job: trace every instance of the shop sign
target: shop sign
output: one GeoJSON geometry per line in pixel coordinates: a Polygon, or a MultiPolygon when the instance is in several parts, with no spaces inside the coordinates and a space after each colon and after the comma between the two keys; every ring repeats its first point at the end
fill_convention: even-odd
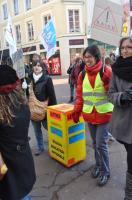
{"type": "Polygon", "coordinates": [[[59,57],[55,57],[57,58],[52,58],[52,74],[61,74],[60,60],[59,57]]]}

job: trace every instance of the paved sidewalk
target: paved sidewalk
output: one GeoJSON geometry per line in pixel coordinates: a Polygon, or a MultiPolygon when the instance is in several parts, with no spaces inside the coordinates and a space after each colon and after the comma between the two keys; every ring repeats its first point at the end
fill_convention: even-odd
{"type": "MultiPolygon", "coordinates": [[[[43,154],[37,157],[35,155],[35,158],[34,156],[37,175],[37,181],[34,188],[32,192],[33,200],[52,200],[61,199],[63,198],[59,197],[59,192],[70,184],[76,180],[80,177],[84,175],[87,171],[93,164],[93,151],[89,150],[90,146],[88,144],[87,147],[87,151],[89,151],[86,160],[70,168],[67,168],[49,156],[48,153],[47,133],[44,131],[45,132],[44,136],[45,140],[45,144],[46,150],[43,154]]],[[[35,149],[35,139],[33,135],[32,136],[33,130],[31,125],[30,130],[30,135],[32,138],[32,142],[31,144],[32,148],[33,153],[35,149]]]]}
{"type": "MultiPolygon", "coordinates": [[[[46,151],[41,155],[37,157],[34,157],[36,169],[37,176],[37,180],[35,185],[31,194],[34,200],[123,200],[124,194],[125,181],[126,161],[126,155],[122,146],[116,142],[113,142],[110,146],[110,154],[111,172],[111,176],[110,180],[106,186],[102,188],[100,188],[96,185],[96,181],[90,177],[90,171],[94,164],[94,154],[90,137],[87,128],[87,155],[86,160],[83,161],[70,168],[67,168],[55,160],[51,158],[48,154],[48,142],[47,133],[44,129],[44,135],[45,145],[46,151]]],[[[69,98],[68,93],[69,85],[68,87],[67,78],[60,78],[58,79],[52,79],[55,85],[55,89],[57,93],[58,101],[61,102],[65,101],[66,103],[69,98]]],[[[30,131],[32,152],[34,153],[36,143],[33,130],[32,125],[30,127],[30,131]]]]}
{"type": "MultiPolygon", "coordinates": [[[[108,184],[104,188],[100,188],[96,185],[96,181],[90,177],[90,171],[94,164],[94,155],[92,147],[91,140],[88,133],[87,135],[87,155],[86,160],[83,161],[70,168],[67,168],[55,160],[50,157],[47,150],[41,155],[35,158],[34,156],[37,175],[37,180],[32,193],[33,200],[69,200],[67,199],[74,200],[123,200],[124,191],[125,183],[125,179],[124,174],[126,166],[125,165],[124,151],[121,146],[116,142],[112,143],[110,147],[111,178],[108,184]]],[[[34,141],[32,133],[33,133],[32,126],[30,129],[30,133],[32,136],[32,145],[33,153],[35,148],[34,141]]],[[[48,149],[47,135],[45,132],[44,136],[46,149],[48,149]]]]}
{"type": "Polygon", "coordinates": [[[52,79],[53,81],[53,83],[55,86],[58,85],[62,84],[60,85],[64,84],[68,84],[68,78],[66,77],[62,77],[57,79],[52,79]]]}

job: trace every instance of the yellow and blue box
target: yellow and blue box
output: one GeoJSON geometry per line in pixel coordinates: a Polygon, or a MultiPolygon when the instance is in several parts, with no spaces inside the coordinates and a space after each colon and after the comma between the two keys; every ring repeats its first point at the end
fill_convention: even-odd
{"type": "Polygon", "coordinates": [[[47,118],[48,116],[48,135],[49,153],[51,157],[57,160],[66,166],[69,167],[73,165],[86,158],[86,142],[85,127],[85,123],[82,117],[80,117],[79,122],[80,123],[74,123],[72,118],[73,110],[73,105],[69,104],[59,104],[57,105],[48,107],[47,118]]]}

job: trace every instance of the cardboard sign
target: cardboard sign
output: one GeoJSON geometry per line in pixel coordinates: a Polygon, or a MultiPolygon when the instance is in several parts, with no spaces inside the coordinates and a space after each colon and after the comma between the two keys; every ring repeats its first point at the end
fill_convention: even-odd
{"type": "Polygon", "coordinates": [[[90,38],[112,45],[117,46],[121,38],[122,28],[122,23],[123,9],[121,4],[112,2],[113,1],[107,0],[102,2],[102,0],[95,0],[95,3],[93,11],[93,17],[92,21],[90,34],[90,38]]]}
{"type": "Polygon", "coordinates": [[[13,67],[16,71],[19,78],[20,79],[24,78],[25,76],[25,69],[23,59],[23,53],[22,49],[18,49],[20,50],[16,50],[18,51],[16,52],[12,55],[13,67]]]}

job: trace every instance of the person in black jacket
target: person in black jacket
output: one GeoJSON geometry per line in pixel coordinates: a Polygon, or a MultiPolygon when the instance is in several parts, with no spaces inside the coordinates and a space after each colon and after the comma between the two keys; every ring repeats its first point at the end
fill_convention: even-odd
{"type": "Polygon", "coordinates": [[[79,57],[77,57],[77,58],[73,60],[73,61],[70,65],[67,71],[67,74],[69,74],[69,78],[70,92],[70,99],[68,103],[72,103],[74,100],[76,85],[77,79],[80,72],[83,71],[83,70],[85,66],[85,64],[83,60],[79,57]]]}
{"type": "MultiPolygon", "coordinates": [[[[54,105],[57,103],[55,93],[54,88],[51,77],[47,74],[45,73],[44,68],[44,64],[41,60],[37,60],[33,62],[33,72],[30,78],[31,78],[32,83],[33,87],[33,90],[35,95],[38,100],[43,102],[47,100],[48,100],[48,106],[53,105],[54,105]]],[[[41,154],[44,150],[44,145],[43,136],[41,128],[41,123],[46,130],[47,128],[47,118],[45,118],[41,121],[37,121],[31,120],[33,125],[37,142],[37,149],[35,153],[36,156],[41,154]]]]}
{"type": "Polygon", "coordinates": [[[30,118],[30,113],[28,105],[23,91],[21,87],[21,83],[16,74],[16,71],[8,65],[0,65],[0,151],[8,170],[4,177],[0,183],[0,199],[5,200],[32,200],[28,195],[32,189],[36,179],[34,164],[33,158],[31,152],[29,144],[28,133],[30,118]]]}
{"type": "Polygon", "coordinates": [[[70,99],[68,103],[72,103],[74,100],[74,83],[71,76],[71,73],[73,69],[75,64],[73,60],[73,63],[71,63],[67,71],[67,74],[69,74],[69,82],[68,80],[70,87],[70,99]]]}

